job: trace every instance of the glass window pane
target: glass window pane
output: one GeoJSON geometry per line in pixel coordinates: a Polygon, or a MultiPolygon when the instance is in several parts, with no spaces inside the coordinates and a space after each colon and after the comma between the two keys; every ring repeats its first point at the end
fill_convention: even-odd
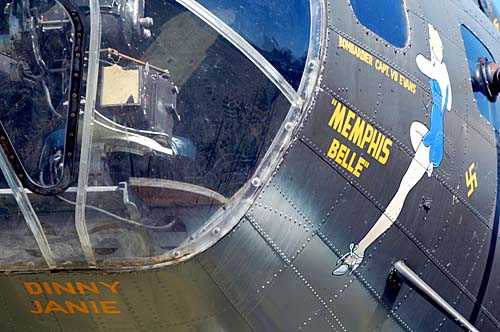
{"type": "MultiPolygon", "coordinates": [[[[467,57],[470,76],[474,76],[474,72],[478,63],[478,59],[483,56],[487,57],[489,61],[495,62],[494,58],[488,50],[471,31],[462,25],[461,30],[467,57]]],[[[497,109],[498,109],[497,103],[492,103],[488,101],[487,97],[480,92],[474,92],[474,97],[477,102],[477,106],[481,114],[498,129],[500,129],[500,120],[497,109]]]]}
{"type": "MultiPolygon", "coordinates": [[[[130,264],[139,260],[161,255],[187,242],[196,240],[196,235],[203,230],[210,233],[207,223],[211,217],[238,202],[237,192],[247,184],[270,145],[291,105],[272,82],[249,60],[232,45],[203,22],[175,2],[148,2],[143,15],[152,18],[151,37],[142,39],[129,46],[114,35],[107,35],[103,31],[99,84],[93,136],[90,189],[87,194],[87,225],[96,256],[101,266],[112,264],[130,264]]],[[[74,201],[72,194],[66,191],[63,197],[69,201],[74,201]]],[[[103,22],[113,19],[102,13],[103,22]]]]}
{"type": "MultiPolygon", "coordinates": [[[[71,183],[71,163],[65,162],[74,158],[70,136],[76,141],[76,136],[71,130],[67,132],[68,125],[77,126],[76,116],[69,117],[70,112],[77,115],[81,75],[85,34],[81,33],[83,23],[83,15],[69,15],[70,10],[78,9],[72,2],[48,0],[32,2],[5,1],[0,4],[2,16],[0,31],[0,120],[22,165],[31,181],[16,169],[17,161],[10,158],[12,167],[27,190],[28,206],[32,208],[46,236],[50,248],[58,266],[79,267],[86,263],[76,231],[74,219],[74,206],[62,202],[58,197],[35,194],[38,188],[44,195],[52,188],[66,189],[71,183]]],[[[3,234],[10,236],[32,253],[44,264],[31,265],[31,269],[48,268],[19,208],[11,189],[0,179],[0,206],[4,208],[0,214],[5,221],[2,225],[10,227],[12,231],[2,230],[3,234]],[[22,232],[23,237],[13,236],[17,232],[22,232]]],[[[4,261],[0,260],[3,269],[8,269],[8,265],[15,262],[16,256],[10,257],[4,261]]],[[[5,239],[4,245],[17,250],[17,246],[5,239]]],[[[32,257],[21,256],[28,262],[32,257]]]]}
{"type": "Polygon", "coordinates": [[[310,25],[310,5],[308,0],[270,0],[200,0],[199,2],[236,31],[257,49],[283,75],[294,88],[298,88],[305,64],[309,45],[310,25]]]}
{"type": "Polygon", "coordinates": [[[47,265],[35,239],[24,218],[11,191],[8,186],[2,173],[0,171],[0,265],[2,271],[11,270],[23,270],[46,269],[47,265]]]}
{"type": "Polygon", "coordinates": [[[377,34],[395,46],[400,48],[405,46],[408,36],[408,25],[402,0],[350,0],[354,12],[359,21],[369,29],[377,34]]]}
{"type": "Polygon", "coordinates": [[[74,27],[65,8],[58,1],[50,0],[46,2],[39,2],[27,11],[14,7],[19,2],[13,2],[0,9],[4,15],[0,29],[0,120],[15,151],[30,178],[39,186],[55,186],[63,177],[64,151],[64,143],[68,113],[68,99],[70,88],[74,27]],[[31,11],[33,23],[25,17],[31,11]]]}
{"type": "MultiPolygon", "coordinates": [[[[238,205],[251,186],[250,180],[271,145],[291,106],[276,86],[248,59],[223,37],[176,2],[172,1],[126,1],[125,5],[144,4],[133,8],[101,8],[102,25],[98,87],[96,96],[82,96],[81,111],[85,100],[96,99],[92,145],[77,147],[90,150],[91,158],[88,186],[86,192],[86,221],[91,243],[99,266],[136,265],[153,264],[171,259],[179,246],[190,248],[199,246],[197,239],[216,230],[211,217],[222,215],[238,205]]],[[[47,69],[38,85],[49,89],[31,89],[29,94],[24,93],[24,83],[16,81],[5,72],[0,101],[4,108],[3,118],[20,150],[31,176],[42,185],[50,185],[57,181],[61,168],[59,155],[68,140],[65,130],[66,119],[57,115],[67,113],[68,79],[66,51],[71,49],[72,32],[67,30],[67,15],[58,2],[40,2],[40,18],[46,26],[40,48],[47,69]]],[[[59,269],[88,267],[75,226],[75,210],[77,173],[68,189],[54,196],[28,193],[29,200],[43,228],[59,269]]],[[[10,189],[0,189],[0,196],[6,234],[17,240],[16,245],[5,240],[5,261],[0,260],[3,269],[10,264],[26,262],[34,269],[47,267],[18,208],[10,189]]],[[[80,2],[80,10],[88,20],[88,5],[80,2]]],[[[14,53],[0,48],[0,56],[14,57],[14,53]]],[[[34,67],[38,64],[33,55],[26,58],[34,67]]],[[[78,153],[74,164],[77,169],[80,162],[78,153]]],[[[88,75],[83,75],[83,93],[88,75]]],[[[0,185],[7,186],[0,176],[0,185]]]]}
{"type": "Polygon", "coordinates": [[[500,1],[498,0],[487,0],[489,1],[482,0],[482,4],[481,9],[485,10],[486,9],[487,10],[486,14],[490,19],[497,30],[500,30],[500,23],[499,19],[500,15],[500,1]]]}

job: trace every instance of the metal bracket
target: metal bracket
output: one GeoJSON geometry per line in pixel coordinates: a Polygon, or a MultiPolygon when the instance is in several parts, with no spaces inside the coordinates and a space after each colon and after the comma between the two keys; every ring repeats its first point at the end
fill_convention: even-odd
{"type": "Polygon", "coordinates": [[[139,210],[134,202],[130,201],[129,197],[128,186],[127,182],[120,182],[118,186],[118,190],[121,190],[123,193],[123,202],[127,209],[130,215],[131,220],[139,222],[141,218],[139,210]]]}

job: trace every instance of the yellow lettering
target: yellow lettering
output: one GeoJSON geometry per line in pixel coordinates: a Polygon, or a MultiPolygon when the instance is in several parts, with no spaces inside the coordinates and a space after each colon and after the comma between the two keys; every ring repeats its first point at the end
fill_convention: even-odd
{"type": "Polygon", "coordinates": [[[88,286],[85,284],[81,282],[75,282],[76,287],[78,290],[80,294],[85,294],[85,290],[86,290],[95,294],[99,294],[99,290],[95,282],[89,282],[90,286],[88,286]]]}
{"type": "Polygon", "coordinates": [[[70,314],[74,314],[75,313],[75,309],[79,311],[80,313],[89,314],[90,312],[86,302],[82,301],[80,301],[80,306],[70,301],[65,301],[66,306],[68,311],[70,314]]]}
{"type": "Polygon", "coordinates": [[[343,48],[344,50],[345,48],[344,43],[345,39],[343,37],[339,35],[339,47],[343,48]]]}
{"type": "Polygon", "coordinates": [[[351,42],[340,36],[339,37],[339,47],[347,51],[352,55],[371,66],[373,65],[373,56],[363,49],[351,42]]]}
{"type": "Polygon", "coordinates": [[[375,68],[380,72],[388,77],[389,77],[389,66],[381,60],[377,59],[375,62],[375,68]]]}
{"type": "Polygon", "coordinates": [[[343,127],[341,134],[343,136],[346,138],[348,138],[349,134],[349,130],[353,127],[352,126],[350,122],[356,115],[353,111],[349,110],[344,124],[343,127]]]}
{"type": "Polygon", "coordinates": [[[372,155],[374,158],[377,150],[383,135],[381,132],[377,132],[378,135],[373,135],[374,139],[372,139],[368,147],[367,152],[367,153],[372,155]]]}
{"type": "Polygon", "coordinates": [[[358,117],[356,120],[351,132],[348,138],[349,140],[350,141],[359,146],[361,145],[360,143],[363,137],[363,134],[365,126],[365,121],[358,117]]]}
{"type": "Polygon", "coordinates": [[[30,312],[34,314],[39,314],[43,313],[43,308],[39,300],[34,300],[33,303],[35,306],[35,310],[32,309],[30,312]]]}
{"type": "Polygon", "coordinates": [[[43,287],[45,288],[45,292],[48,294],[53,294],[53,293],[50,286],[47,282],[42,282],[43,287]]]}
{"type": "Polygon", "coordinates": [[[120,283],[119,281],[115,281],[114,283],[110,285],[105,282],[98,282],[103,286],[109,288],[112,294],[116,294],[117,292],[117,288],[120,283]]]}
{"type": "MultiPolygon", "coordinates": [[[[390,148],[394,142],[388,138],[384,134],[333,97],[332,104],[335,107],[330,118],[328,125],[359,148],[363,150],[382,165],[386,164],[390,155],[390,148]]],[[[361,157],[359,152],[353,150],[353,146],[349,146],[342,143],[336,138],[333,138],[329,149],[327,153],[327,156],[348,171],[358,177],[359,177],[363,169],[368,168],[370,163],[365,158],[361,157]]],[[[117,292],[118,283],[110,285],[101,282],[102,285],[110,289],[112,293],[117,292]]],[[[376,63],[381,69],[386,68],[384,63],[381,61],[376,63]]]]}
{"type": "Polygon", "coordinates": [[[99,314],[99,310],[96,303],[93,301],[89,301],[90,304],[92,308],[94,313],[99,314]]]}
{"type": "Polygon", "coordinates": [[[119,314],[122,312],[119,310],[117,310],[117,302],[115,301],[100,301],[101,309],[102,307],[102,312],[105,314],[119,314]]]}
{"type": "Polygon", "coordinates": [[[405,77],[400,73],[382,60],[375,58],[374,62],[374,56],[362,48],[346,39],[340,36],[339,37],[339,47],[352,55],[360,60],[373,67],[379,72],[389,78],[398,83],[403,87],[414,94],[416,93],[416,84],[409,79],[405,77]]]}
{"type": "Polygon", "coordinates": [[[410,90],[414,95],[416,92],[416,83],[412,82],[410,82],[410,90]]]}
{"type": "Polygon", "coordinates": [[[359,177],[361,173],[361,172],[365,166],[368,167],[368,163],[367,162],[364,158],[360,156],[356,165],[353,172],[351,173],[357,177],[359,177]]]}
{"type": "Polygon", "coordinates": [[[385,143],[386,137],[384,136],[382,136],[382,140],[378,147],[378,148],[374,156],[375,159],[378,160],[380,156],[380,154],[382,150],[382,148],[385,143]]]}
{"type": "Polygon", "coordinates": [[[67,282],[65,286],[57,282],[53,282],[52,285],[52,287],[57,294],[61,295],[63,291],[70,294],[76,294],[76,292],[71,283],[72,282],[67,282]]]}
{"type": "Polygon", "coordinates": [[[352,152],[352,154],[349,162],[346,168],[349,172],[353,173],[354,169],[352,165],[353,165],[355,159],[357,154],[355,153],[357,152],[352,152]]]}
{"type": "Polygon", "coordinates": [[[327,155],[328,155],[329,158],[333,159],[336,157],[338,149],[340,145],[340,142],[336,139],[334,138],[331,145],[327,155]]]}
{"type": "Polygon", "coordinates": [[[63,307],[58,304],[53,300],[49,300],[45,309],[44,313],[47,314],[53,312],[61,312],[65,314],[69,314],[68,313],[63,307]]]}
{"type": "Polygon", "coordinates": [[[399,73],[395,70],[391,68],[391,78],[396,82],[398,81],[399,73]]]}
{"type": "Polygon", "coordinates": [[[391,139],[390,138],[386,138],[386,140],[384,143],[382,150],[383,154],[378,160],[382,165],[384,165],[386,164],[389,157],[390,153],[389,147],[392,146],[393,143],[391,139]]]}
{"type": "Polygon", "coordinates": [[[346,151],[344,157],[341,162],[341,164],[340,162],[341,166],[345,169],[348,169],[348,164],[346,163],[346,159],[347,160],[351,150],[346,145],[346,151]]]}
{"type": "Polygon", "coordinates": [[[370,54],[366,52],[365,51],[366,57],[365,61],[368,65],[372,66],[373,64],[373,56],[370,54]]]}
{"type": "Polygon", "coordinates": [[[27,291],[30,295],[39,295],[43,293],[43,289],[42,288],[38,282],[24,282],[24,286],[27,291]]]}
{"type": "Polygon", "coordinates": [[[344,145],[342,144],[339,150],[338,151],[337,155],[335,159],[336,162],[341,165],[346,152],[348,148],[344,145]]]}
{"type": "Polygon", "coordinates": [[[367,143],[371,141],[373,136],[374,130],[373,125],[372,127],[369,123],[368,125],[367,123],[363,138],[361,142],[361,145],[357,145],[363,150],[366,144],[367,143]]]}
{"type": "Polygon", "coordinates": [[[331,127],[339,132],[342,130],[342,124],[344,121],[346,109],[346,107],[340,103],[338,103],[332,115],[328,124],[331,127]]]}

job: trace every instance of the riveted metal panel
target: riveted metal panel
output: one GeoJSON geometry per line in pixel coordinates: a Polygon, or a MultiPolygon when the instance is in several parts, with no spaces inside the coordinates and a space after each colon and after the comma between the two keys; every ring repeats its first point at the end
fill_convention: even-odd
{"type": "Polygon", "coordinates": [[[301,216],[304,221],[311,224],[311,228],[314,230],[320,227],[330,218],[331,212],[337,201],[346,189],[347,182],[341,177],[310,148],[298,140],[287,154],[282,164],[276,172],[272,182],[281,193],[285,200],[287,200],[292,206],[291,210],[295,210],[301,216]]]}
{"type": "Polygon", "coordinates": [[[344,177],[372,200],[374,204],[382,208],[389,202],[392,195],[397,189],[399,185],[397,181],[390,181],[387,179],[401,179],[406,169],[400,165],[409,165],[411,159],[409,155],[398,147],[395,142],[390,148],[390,153],[386,164],[384,165],[377,161],[372,156],[367,154],[367,148],[361,149],[343,136],[336,130],[328,126],[330,119],[335,108],[332,104],[332,96],[322,92],[319,94],[314,114],[307,121],[301,134],[301,138],[304,142],[333,167],[344,177]],[[335,139],[349,149],[346,156],[343,160],[339,160],[335,155],[333,158],[328,157],[328,153],[335,139]],[[368,163],[367,167],[363,167],[358,176],[352,171],[358,163],[362,163],[361,158],[364,158],[368,163]]]}
{"type": "Polygon", "coordinates": [[[459,27],[460,23],[460,16],[463,15],[463,8],[458,7],[454,2],[450,1],[446,3],[430,2],[421,2],[422,16],[427,22],[431,23],[442,37],[443,43],[445,43],[445,39],[449,42],[459,45],[461,40],[460,29],[459,27]],[[443,19],[443,15],[446,15],[447,19],[443,19]]]}
{"type": "Polygon", "coordinates": [[[431,326],[439,328],[444,316],[418,295],[413,293],[408,287],[404,287],[397,293],[393,301],[389,301],[387,281],[391,265],[395,260],[407,258],[410,264],[416,268],[443,296],[447,297],[454,306],[465,314],[469,314],[473,304],[466,296],[462,296],[457,287],[431,263],[419,249],[395,227],[390,230],[375,244],[372,252],[366,256],[364,264],[354,274],[341,277],[329,276],[334,266],[334,254],[331,240],[328,247],[319,237],[314,237],[294,262],[297,269],[315,288],[318,293],[333,310],[348,330],[365,331],[368,326],[383,326],[390,309],[392,315],[390,319],[396,321],[388,325],[401,325],[402,329],[429,330],[431,326]],[[426,316],[425,321],[417,318],[426,316]]]}
{"type": "MultiPolygon", "coordinates": [[[[500,317],[500,258],[497,252],[493,255],[494,259],[492,263],[491,272],[481,268],[480,272],[484,273],[484,277],[489,278],[489,282],[486,291],[484,299],[482,303],[483,308],[482,309],[486,311],[486,316],[490,318],[494,322],[496,326],[500,329],[500,323],[497,317],[500,317]]],[[[498,244],[495,249],[493,246],[492,248],[488,247],[487,249],[492,250],[498,250],[498,244]]]]}
{"type": "Polygon", "coordinates": [[[214,247],[197,257],[197,259],[215,281],[224,294],[228,297],[233,305],[243,311],[248,310],[256,305],[262,299],[261,289],[274,283],[277,276],[285,269],[286,265],[263,238],[252,226],[248,220],[243,219],[238,226],[214,247]]]}
{"type": "MultiPolygon", "coordinates": [[[[28,275],[22,275],[0,276],[0,291],[3,307],[0,313],[1,317],[0,322],[1,330],[10,331],[51,331],[61,331],[61,330],[75,327],[74,331],[81,331],[98,330],[98,326],[92,315],[81,315],[71,316],[71,322],[55,312],[49,311],[47,314],[43,313],[47,310],[46,305],[50,299],[54,299],[60,304],[74,296],[68,295],[56,295],[50,297],[44,293],[39,293],[37,288],[35,294],[30,294],[28,290],[31,288],[29,283],[35,283],[42,287],[42,282],[47,282],[44,275],[39,275],[32,274],[28,275]],[[37,302],[43,304],[42,313],[37,314],[39,308],[34,304],[37,302]]],[[[68,281],[74,278],[71,276],[67,276],[68,281]]]]}
{"type": "Polygon", "coordinates": [[[164,331],[188,332],[220,330],[251,331],[248,325],[201,266],[193,260],[186,263],[162,270],[110,274],[71,272],[48,274],[0,276],[0,287],[3,300],[10,310],[2,311],[3,318],[1,324],[12,332],[16,326],[20,331],[164,331]],[[70,309],[69,302],[89,310],[70,309]],[[61,290],[54,284],[59,284],[71,290],[61,290]]]}
{"type": "MultiPolygon", "coordinates": [[[[429,91],[427,78],[419,73],[415,60],[417,54],[422,52],[417,46],[426,45],[426,35],[427,25],[418,17],[408,14],[409,38],[407,45],[402,48],[395,47],[375,34],[358,21],[348,3],[343,1],[338,1],[335,5],[336,9],[333,13],[330,27],[333,31],[329,45],[329,55],[326,66],[334,74],[324,78],[322,87],[327,88],[336,93],[345,94],[345,98],[358,101],[360,105],[365,105],[363,111],[370,117],[379,117],[387,121],[382,103],[388,100],[380,97],[380,92],[390,91],[392,97],[390,101],[396,100],[407,101],[398,111],[402,113],[409,113],[416,105],[412,105],[407,100],[421,99],[421,95],[429,91]],[[370,61],[361,61],[339,46],[339,38],[344,38],[373,57],[370,61]],[[405,86],[405,82],[415,83],[414,87],[405,86]],[[352,85],[353,81],[360,85],[352,85]],[[351,63],[346,67],[342,65],[351,63]]],[[[397,118],[398,113],[389,113],[397,118]]]]}
{"type": "Polygon", "coordinates": [[[455,203],[451,213],[445,223],[442,230],[436,234],[438,242],[434,248],[430,248],[433,255],[438,258],[441,263],[441,269],[452,274],[463,287],[474,296],[476,296],[480,286],[491,240],[491,230],[484,224],[466,207],[460,203],[455,203]]]}
{"type": "Polygon", "coordinates": [[[260,232],[271,240],[278,251],[285,259],[292,261],[308,242],[315,231],[321,227],[329,218],[331,211],[342,196],[347,187],[344,179],[307,146],[299,140],[288,153],[282,165],[271,180],[266,186],[248,214],[249,219],[261,228],[260,232]]]}
{"type": "Polygon", "coordinates": [[[365,267],[359,271],[359,277],[371,291],[376,296],[389,306],[394,314],[401,320],[403,327],[406,325],[415,331],[430,331],[436,329],[445,316],[420,295],[411,290],[407,285],[403,284],[400,290],[395,292],[388,283],[388,272],[395,261],[402,260],[412,269],[458,311],[466,317],[472,312],[472,300],[461,291],[460,287],[451,276],[438,268],[436,260],[420,247],[419,242],[403,235],[399,227],[392,226],[373,246],[373,250],[368,255],[368,261],[365,267]]]}
{"type": "Polygon", "coordinates": [[[383,304],[378,302],[376,298],[366,290],[359,280],[353,277],[345,278],[332,276],[332,269],[334,268],[337,257],[331,248],[316,235],[294,262],[294,264],[303,277],[311,284],[328,306],[342,323],[347,331],[367,331],[370,326],[375,325],[382,326],[386,320],[392,320],[391,316],[387,317],[389,311],[385,308],[377,318],[377,322],[374,321],[373,315],[379,306],[383,306],[383,304]],[[348,289],[355,289],[355,294],[344,294],[348,289]]]}
{"type": "MultiPolygon", "coordinates": [[[[291,170],[305,174],[312,171],[312,167],[321,163],[319,157],[298,141],[288,153],[284,160],[283,165],[273,178],[268,182],[256,201],[251,208],[247,215],[250,221],[255,224],[259,231],[288,263],[289,263],[309,240],[315,230],[319,228],[325,221],[328,213],[327,206],[331,206],[332,197],[321,191],[322,188],[315,188],[316,184],[323,179],[328,179],[333,170],[325,165],[314,169],[315,179],[308,182],[301,174],[297,177],[304,179],[293,186],[302,185],[299,192],[288,187],[291,183],[285,179],[294,175],[289,173],[281,176],[281,168],[285,168],[287,173],[291,170]],[[288,193],[294,191],[295,195],[292,199],[288,193]],[[322,204],[316,208],[316,203],[322,204]],[[308,214],[304,213],[307,209],[308,214]]],[[[329,179],[325,184],[336,185],[329,179]]]]}
{"type": "MultiPolygon", "coordinates": [[[[345,278],[332,277],[332,271],[339,256],[318,236],[315,236],[293,263],[308,282],[314,285],[315,289],[322,298],[328,303],[330,303],[339,290],[343,289],[345,284],[345,278]]],[[[351,283],[353,280],[349,278],[351,283]]]]}
{"type": "MultiPolygon", "coordinates": [[[[418,53],[429,58],[428,33],[427,22],[411,13],[408,16],[411,27],[411,43],[403,53],[394,53],[383,51],[391,48],[383,42],[357,32],[359,27],[352,26],[343,21],[349,18],[339,18],[332,34],[329,47],[330,56],[327,61],[326,66],[333,75],[327,75],[323,81],[323,89],[371,122],[376,127],[384,129],[397,145],[411,156],[414,152],[410,142],[409,129],[412,122],[417,121],[429,126],[429,115],[432,105],[430,93],[429,80],[417,67],[415,59],[418,53]],[[417,84],[416,94],[406,96],[400,88],[391,87],[391,82],[385,78],[380,82],[381,74],[375,69],[339,47],[338,38],[346,38],[374,56],[380,58],[395,68],[405,68],[404,74],[413,79],[417,84]],[[350,73],[351,68],[356,68],[357,72],[350,73]],[[342,30],[349,31],[348,35],[342,30]]],[[[472,163],[480,163],[478,177],[482,180],[495,175],[491,172],[497,168],[493,164],[493,160],[481,160],[480,156],[494,154],[495,140],[491,126],[480,116],[473,101],[467,63],[462,42],[456,43],[445,37],[447,32],[443,32],[444,55],[450,78],[453,95],[452,111],[445,114],[445,150],[442,164],[434,173],[460,200],[469,202],[486,223],[491,216],[494,205],[494,186],[484,184],[480,194],[469,198],[465,175],[472,163]]],[[[306,127],[305,135],[310,135],[309,131],[315,131],[321,123],[319,119],[306,127]]],[[[317,111],[312,118],[324,117],[323,122],[328,121],[328,114],[322,116],[317,111]]],[[[460,34],[459,23],[452,31],[454,35],[460,34]]],[[[328,109],[326,100],[317,104],[324,109],[328,109]]],[[[337,13],[342,13],[342,3],[337,13]]]]}
{"type": "Polygon", "coordinates": [[[284,260],[286,264],[289,264],[296,254],[308,240],[312,234],[311,225],[306,221],[293,208],[282,196],[281,192],[269,186],[261,197],[256,202],[247,215],[248,219],[254,224],[256,228],[284,260]]]}
{"type": "MultiPolygon", "coordinates": [[[[401,233],[399,228],[393,226],[388,232],[373,245],[372,251],[367,255],[366,264],[357,276],[370,291],[375,296],[391,309],[394,316],[403,327],[418,331],[431,331],[438,327],[445,316],[420,295],[416,293],[403,283],[400,290],[394,290],[388,278],[391,265],[398,260],[403,260],[426,282],[461,313],[467,317],[472,309],[472,301],[460,291],[459,287],[446,275],[435,264],[415,243],[401,233]]],[[[342,293],[340,300],[344,299],[351,284],[346,283],[347,287],[342,293]]]]}
{"type": "Polygon", "coordinates": [[[476,329],[477,327],[480,331],[489,332],[500,331],[500,330],[499,326],[497,321],[496,323],[491,319],[495,319],[489,314],[488,315],[483,312],[482,311],[479,315],[477,322],[475,325],[476,329]]]}
{"type": "Polygon", "coordinates": [[[497,31],[494,26],[485,14],[479,8],[478,3],[467,1],[457,0],[453,0],[446,3],[442,2],[423,2],[419,5],[422,9],[420,15],[435,26],[440,33],[446,34],[447,38],[458,45],[461,43],[461,37],[459,25],[465,22],[468,25],[481,27],[480,30],[490,36],[486,42],[493,45],[499,42],[497,31]],[[442,19],[444,12],[447,18],[447,20],[442,19]]]}
{"type": "Polygon", "coordinates": [[[216,331],[229,332],[235,331],[240,332],[254,332],[242,319],[240,315],[236,310],[232,308],[228,309],[227,311],[223,312],[216,316],[209,317],[193,326],[192,331],[197,332],[212,332],[216,331]]]}
{"type": "Polygon", "coordinates": [[[373,328],[370,330],[367,331],[371,331],[376,332],[374,331],[381,332],[393,332],[406,331],[399,325],[397,325],[397,324],[394,320],[386,319],[383,324],[380,328],[377,327],[373,328]]]}
{"type": "Polygon", "coordinates": [[[338,331],[337,328],[333,323],[331,317],[329,318],[327,313],[324,312],[327,310],[320,310],[322,311],[315,312],[313,316],[308,318],[307,321],[303,322],[302,326],[298,326],[298,330],[304,332],[317,332],[338,331]]]}
{"type": "MultiPolygon", "coordinates": [[[[335,252],[339,256],[345,253],[348,248],[350,243],[357,242],[371,227],[376,219],[380,216],[381,212],[353,186],[348,185],[343,195],[336,202],[335,206],[328,221],[319,231],[319,235],[335,252]]],[[[331,262],[334,263],[335,259],[331,262]]]]}
{"type": "MultiPolygon", "coordinates": [[[[263,296],[261,301],[254,307],[244,313],[253,329],[257,331],[296,331],[308,321],[315,313],[324,308],[319,299],[313,292],[314,288],[312,284],[306,284],[307,280],[299,276],[294,266],[291,266],[278,276],[273,284],[261,290],[263,296]]],[[[337,330],[341,330],[337,325],[337,330]]]]}

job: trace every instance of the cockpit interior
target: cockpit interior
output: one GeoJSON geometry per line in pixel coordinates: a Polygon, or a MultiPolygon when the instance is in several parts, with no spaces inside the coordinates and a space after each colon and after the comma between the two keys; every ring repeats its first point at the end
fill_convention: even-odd
{"type": "Polygon", "coordinates": [[[297,93],[311,48],[309,15],[289,16],[300,7],[309,12],[309,3],[294,0],[287,4],[250,2],[244,7],[230,1],[202,1],[90,0],[0,0],[0,144],[2,148],[0,182],[0,264],[3,270],[97,267],[127,267],[159,264],[194,253],[207,247],[205,236],[216,238],[226,226],[216,222],[231,213],[260,183],[255,174],[267,156],[280,147],[276,137],[287,130],[287,122],[300,100],[297,93]],[[295,19],[303,20],[302,25],[288,23],[295,19]],[[266,19],[270,12],[277,16],[272,20],[266,19]]]}

